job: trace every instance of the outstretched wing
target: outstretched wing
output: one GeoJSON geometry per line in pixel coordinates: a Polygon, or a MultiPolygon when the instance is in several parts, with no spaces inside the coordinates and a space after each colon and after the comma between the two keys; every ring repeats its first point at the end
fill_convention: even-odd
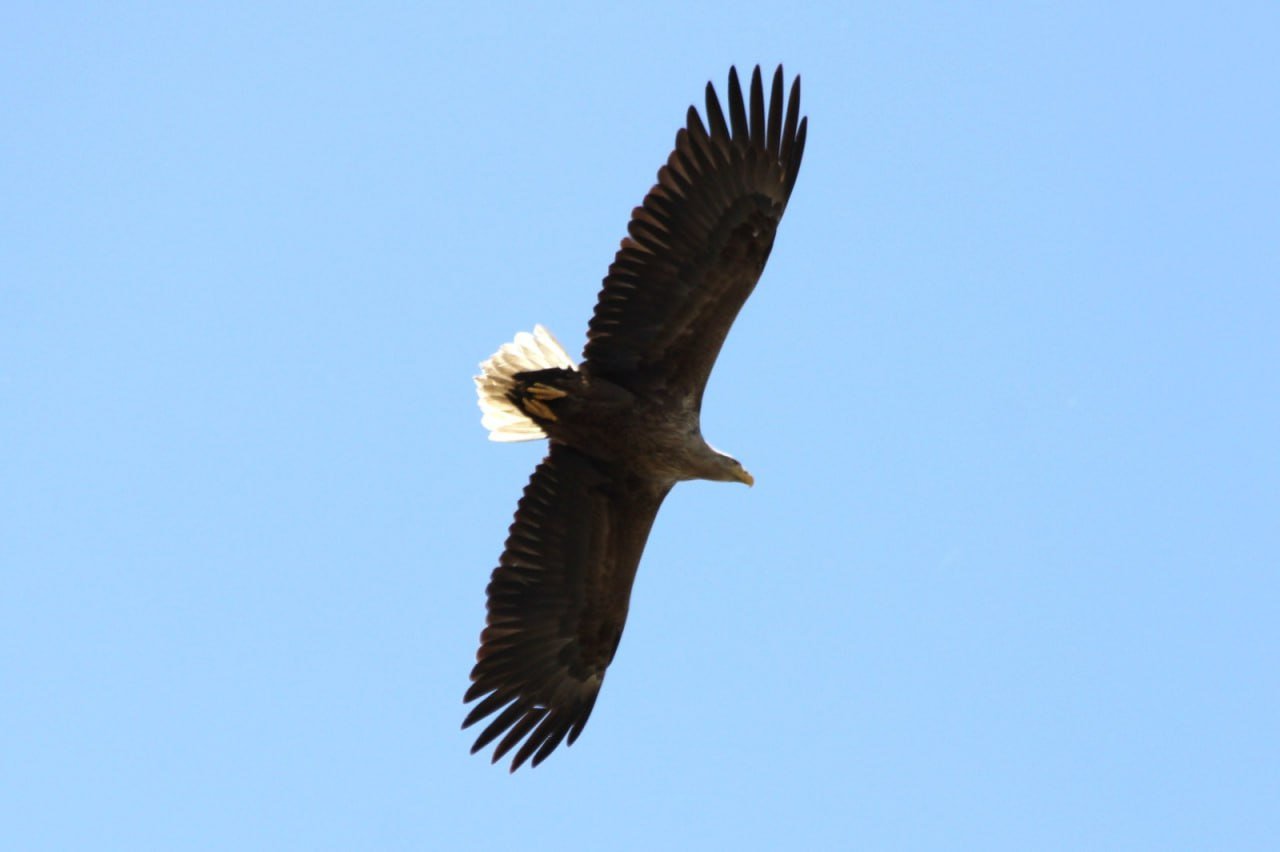
{"type": "Polygon", "coordinates": [[[729,329],[762,272],[800,167],[808,120],[799,118],[800,84],[797,76],[784,103],[782,67],[775,70],[767,111],[759,66],[752,75],[749,105],[745,103],[735,68],[730,70],[727,123],[712,84],[706,90],[707,130],[694,107],[689,108],[686,127],[677,133],[675,148],[640,208],[634,209],[626,236],[607,275],[588,329],[584,368],[639,393],[668,391],[700,401],[705,383],[729,329]]]}
{"type": "Polygon", "coordinates": [[[524,739],[513,760],[512,772],[529,758],[535,767],[566,738],[571,745],[583,730],[622,634],[634,577],[651,525],[668,490],[634,479],[563,444],[553,443],[549,454],[535,471],[519,503],[501,559],[488,587],[487,620],[465,702],[481,699],[462,723],[464,728],[497,712],[475,742],[473,754],[502,735],[493,755],[494,763],[524,739]]]}

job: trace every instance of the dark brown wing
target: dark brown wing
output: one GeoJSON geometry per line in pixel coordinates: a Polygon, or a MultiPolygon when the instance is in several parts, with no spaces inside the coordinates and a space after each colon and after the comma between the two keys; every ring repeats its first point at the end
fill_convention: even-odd
{"type": "Polygon", "coordinates": [[[589,328],[584,368],[637,392],[670,391],[699,401],[708,376],[733,321],[758,280],[770,252],[776,230],[797,177],[806,138],[807,119],[799,119],[800,81],[796,77],[784,108],[782,67],[775,70],[767,111],[759,66],[752,75],[749,105],[744,100],[735,68],[730,70],[727,123],[711,83],[706,90],[707,130],[694,107],[689,108],[686,127],[678,132],[674,149],[641,207],[635,209],[625,238],[604,282],[589,328]]]}
{"type": "Polygon", "coordinates": [[[656,513],[667,491],[628,477],[566,445],[553,443],[549,454],[535,471],[519,503],[501,559],[488,587],[488,614],[465,702],[481,699],[462,723],[464,728],[487,716],[498,713],[475,741],[473,753],[502,735],[493,755],[494,763],[524,739],[513,760],[512,772],[531,757],[535,767],[567,737],[571,745],[584,728],[622,633],[636,569],[656,513]]]}

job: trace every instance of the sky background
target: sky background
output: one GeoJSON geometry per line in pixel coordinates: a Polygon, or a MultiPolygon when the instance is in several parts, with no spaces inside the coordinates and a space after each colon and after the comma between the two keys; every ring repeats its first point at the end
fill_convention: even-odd
{"type": "Polygon", "coordinates": [[[555,8],[411,4],[10,4],[0,16],[0,819],[9,849],[1277,849],[1280,837],[1280,5],[1186,4],[562,4],[555,8]],[[502,342],[541,321],[578,353],[594,297],[626,224],[708,78],[722,87],[729,67],[779,63],[801,75],[810,135],[803,169],[764,278],[732,331],[706,394],[704,433],[755,473],[757,487],[687,483],[666,500],[642,562],[626,633],[591,722],[576,745],[517,775],[470,754],[461,701],[484,613],[484,587],[541,444],[491,445],[481,427],[470,376],[502,342]]]}

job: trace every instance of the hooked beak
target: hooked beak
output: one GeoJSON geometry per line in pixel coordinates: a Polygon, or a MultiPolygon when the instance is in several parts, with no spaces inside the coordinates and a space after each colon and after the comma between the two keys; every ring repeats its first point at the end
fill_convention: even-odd
{"type": "Polygon", "coordinates": [[[753,476],[744,468],[739,468],[737,472],[737,479],[749,487],[753,486],[755,481],[753,476]]]}

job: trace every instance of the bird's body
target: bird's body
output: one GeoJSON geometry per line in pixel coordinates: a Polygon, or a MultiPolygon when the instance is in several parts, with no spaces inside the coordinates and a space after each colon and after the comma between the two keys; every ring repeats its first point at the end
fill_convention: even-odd
{"type": "Polygon", "coordinates": [[[722,478],[711,474],[722,468],[724,456],[709,447],[701,437],[699,410],[694,399],[687,396],[672,398],[660,394],[638,395],[609,380],[584,371],[553,369],[520,374],[512,393],[529,417],[538,423],[551,441],[575,447],[594,459],[615,465],[638,477],[669,488],[681,480],[722,478]]]}
{"type": "Polygon", "coordinates": [[[466,701],[478,700],[463,727],[496,713],[473,747],[473,752],[501,736],[493,760],[520,744],[511,769],[531,758],[535,766],[567,738],[571,744],[584,727],[623,631],[636,569],[658,508],[676,482],[695,479],[754,482],[739,462],[711,448],[701,435],[700,414],[704,386],[728,330],[762,272],[799,168],[808,122],[799,118],[799,79],[785,101],[781,67],[774,74],[767,112],[759,67],[754,69],[749,106],[731,69],[727,122],[711,84],[707,88],[708,131],[693,107],[657,183],[633,213],[628,233],[608,273],[589,327],[583,363],[576,366],[546,329],[521,334],[484,363],[476,381],[485,425],[498,442],[549,437],[550,451],[534,473],[520,501],[502,557],[488,588],[488,617],[466,701]]]}

